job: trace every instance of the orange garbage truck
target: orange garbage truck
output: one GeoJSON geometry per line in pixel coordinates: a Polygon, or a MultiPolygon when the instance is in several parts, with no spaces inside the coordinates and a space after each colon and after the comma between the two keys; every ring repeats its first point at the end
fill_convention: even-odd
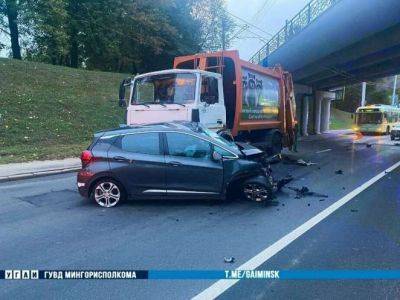
{"type": "Polygon", "coordinates": [[[249,143],[266,151],[270,154],[279,153],[283,147],[292,147],[296,139],[296,112],[293,85],[291,74],[284,71],[281,67],[267,68],[247,62],[239,58],[239,51],[219,51],[221,52],[205,53],[176,57],[172,69],[138,75],[122,82],[120,90],[120,106],[127,106],[127,124],[132,125],[161,122],[178,121],[192,121],[199,122],[208,128],[217,132],[225,137],[236,141],[249,143]],[[130,86],[129,99],[125,99],[125,86],[130,86]]]}

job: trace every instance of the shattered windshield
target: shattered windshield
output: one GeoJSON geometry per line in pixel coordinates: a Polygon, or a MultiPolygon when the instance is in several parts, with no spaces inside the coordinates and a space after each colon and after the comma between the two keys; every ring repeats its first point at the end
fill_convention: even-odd
{"type": "Polygon", "coordinates": [[[161,74],[143,77],[135,80],[134,89],[132,100],[132,104],[177,104],[184,105],[193,103],[195,99],[196,77],[194,74],[188,73],[181,73],[179,74],[174,73],[170,74],[161,74]]]}

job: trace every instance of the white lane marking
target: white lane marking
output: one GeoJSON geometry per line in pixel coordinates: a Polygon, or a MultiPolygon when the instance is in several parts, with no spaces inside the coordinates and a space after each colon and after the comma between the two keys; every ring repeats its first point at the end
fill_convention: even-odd
{"type": "MultiPolygon", "coordinates": [[[[316,225],[359,194],[382,178],[388,173],[400,166],[400,161],[398,162],[369,180],[348,194],[343,197],[321,212],[307,221],[273,244],[237,268],[237,270],[254,270],[273,256],[316,225]]],[[[228,289],[237,283],[240,280],[223,280],[218,281],[191,299],[195,300],[204,299],[213,299],[219,296],[228,289]]]]}
{"type": "Polygon", "coordinates": [[[333,150],[331,149],[324,149],[326,150],[321,150],[316,152],[317,154],[322,153],[328,152],[333,150]]]}

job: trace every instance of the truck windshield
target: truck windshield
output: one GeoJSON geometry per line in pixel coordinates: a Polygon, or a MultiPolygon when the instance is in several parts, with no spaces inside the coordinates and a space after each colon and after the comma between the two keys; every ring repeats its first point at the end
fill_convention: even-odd
{"type": "Polygon", "coordinates": [[[196,79],[196,75],[189,73],[175,73],[171,74],[161,74],[143,77],[135,80],[133,95],[131,102],[133,104],[179,104],[183,105],[193,103],[195,99],[196,79]]]}
{"type": "Polygon", "coordinates": [[[377,112],[375,113],[358,113],[357,116],[357,123],[358,125],[365,124],[381,124],[382,122],[382,118],[383,114],[381,112],[377,112]]]}

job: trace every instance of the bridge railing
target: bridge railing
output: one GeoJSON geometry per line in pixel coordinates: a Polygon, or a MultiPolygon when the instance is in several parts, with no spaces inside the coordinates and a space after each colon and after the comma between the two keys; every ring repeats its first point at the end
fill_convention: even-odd
{"type": "Polygon", "coordinates": [[[321,15],[327,10],[333,6],[341,0],[312,0],[297,14],[290,20],[286,21],[285,26],[269,40],[267,44],[260,49],[256,54],[251,57],[250,62],[257,64],[260,64],[264,58],[265,58],[300,32],[321,15]]]}

